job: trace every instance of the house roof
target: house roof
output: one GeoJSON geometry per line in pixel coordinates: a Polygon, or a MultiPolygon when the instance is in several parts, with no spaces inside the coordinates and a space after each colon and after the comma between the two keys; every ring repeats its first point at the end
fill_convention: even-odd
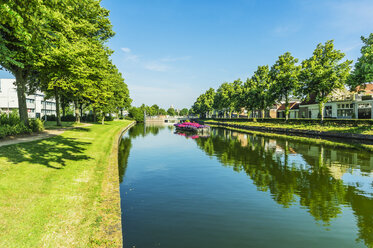
{"type": "Polygon", "coordinates": [[[308,99],[306,99],[299,104],[301,105],[305,105],[316,104],[316,95],[313,94],[312,93],[308,99]]]}
{"type": "Polygon", "coordinates": [[[358,86],[355,88],[355,92],[363,92],[370,95],[373,95],[373,83],[368,83],[370,84],[366,84],[362,86],[358,86]]]}
{"type": "MultiPolygon", "coordinates": [[[[299,109],[299,103],[295,102],[290,102],[290,109],[299,109]]],[[[286,106],[286,104],[281,104],[277,110],[279,111],[284,110],[285,110],[286,106]]]]}

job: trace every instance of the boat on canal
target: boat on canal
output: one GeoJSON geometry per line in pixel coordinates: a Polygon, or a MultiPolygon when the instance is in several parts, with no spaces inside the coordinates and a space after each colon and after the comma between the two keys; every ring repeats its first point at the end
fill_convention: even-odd
{"type": "Polygon", "coordinates": [[[198,124],[200,123],[189,122],[185,122],[183,123],[178,123],[174,124],[176,130],[186,132],[191,132],[200,134],[201,133],[209,133],[210,131],[210,126],[204,125],[198,124]]]}

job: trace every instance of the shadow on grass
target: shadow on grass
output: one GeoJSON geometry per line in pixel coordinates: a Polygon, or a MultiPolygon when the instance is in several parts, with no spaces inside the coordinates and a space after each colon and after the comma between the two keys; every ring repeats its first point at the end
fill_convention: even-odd
{"type": "Polygon", "coordinates": [[[73,138],[68,138],[61,136],[57,136],[55,137],[38,141],[7,146],[0,148],[0,157],[4,157],[10,162],[16,164],[23,162],[27,162],[31,164],[38,164],[55,169],[61,169],[65,167],[69,161],[82,161],[92,159],[84,153],[88,144],[92,143],[79,141],[73,138]]]}
{"type": "Polygon", "coordinates": [[[84,127],[74,127],[76,128],[69,129],[69,131],[78,132],[89,132],[92,130],[90,128],[84,127]]]}

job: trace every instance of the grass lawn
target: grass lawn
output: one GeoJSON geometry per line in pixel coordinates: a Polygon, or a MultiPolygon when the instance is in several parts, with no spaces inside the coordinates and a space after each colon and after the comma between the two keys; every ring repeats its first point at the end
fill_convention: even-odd
{"type": "Polygon", "coordinates": [[[45,129],[57,129],[63,127],[76,127],[84,125],[84,123],[68,122],[61,122],[62,126],[57,126],[56,121],[46,121],[48,122],[44,122],[44,125],[45,129]]]}
{"type": "MultiPolygon", "coordinates": [[[[277,123],[255,122],[249,121],[251,122],[237,122],[231,121],[233,122],[223,122],[225,123],[241,125],[248,126],[256,126],[276,128],[302,129],[307,130],[321,131],[332,132],[353,133],[371,135],[373,135],[373,126],[364,124],[359,124],[358,126],[348,125],[343,125],[339,126],[314,124],[295,124],[277,123]]],[[[217,123],[220,121],[210,120],[206,123],[217,123]]]]}
{"type": "MultiPolygon", "coordinates": [[[[103,125],[97,124],[87,127],[68,130],[61,135],[48,139],[8,146],[0,148],[0,247],[92,247],[96,246],[111,247],[110,242],[97,238],[104,221],[102,206],[102,202],[106,200],[102,186],[108,171],[109,164],[119,131],[132,122],[129,121],[112,121],[103,125]]],[[[117,247],[114,241],[112,246],[117,247]]]]}

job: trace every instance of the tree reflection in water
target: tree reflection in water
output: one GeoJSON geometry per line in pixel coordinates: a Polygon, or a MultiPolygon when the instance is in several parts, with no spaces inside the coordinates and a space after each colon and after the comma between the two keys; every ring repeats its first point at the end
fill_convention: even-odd
{"type": "Polygon", "coordinates": [[[245,171],[259,191],[269,191],[273,199],[284,207],[288,207],[297,202],[307,209],[314,219],[328,226],[331,220],[338,217],[346,206],[351,207],[356,217],[359,234],[359,241],[363,241],[368,246],[373,246],[373,195],[372,191],[373,185],[366,185],[366,181],[371,181],[373,166],[373,156],[368,152],[339,148],[338,149],[318,144],[305,143],[283,139],[273,139],[254,135],[250,135],[224,129],[213,129],[211,136],[207,138],[195,139],[197,146],[210,156],[216,156],[222,165],[232,167],[236,172],[245,171]]]}
{"type": "MultiPolygon", "coordinates": [[[[207,155],[216,157],[223,166],[231,167],[235,171],[239,172],[244,171],[260,191],[269,191],[274,201],[286,208],[296,204],[306,208],[316,221],[326,226],[330,225],[331,221],[339,216],[345,207],[351,208],[355,216],[358,230],[358,240],[363,242],[369,247],[373,247],[373,187],[372,183],[373,167],[373,155],[367,152],[343,148],[338,148],[317,144],[278,138],[274,139],[266,137],[251,135],[223,129],[212,129],[210,136],[193,139],[197,144],[207,155]]],[[[126,170],[131,147],[131,140],[140,136],[157,135],[161,129],[169,128],[172,133],[173,126],[146,126],[139,124],[130,129],[123,138],[119,148],[119,171],[121,183],[126,170]]]]}
{"type": "MultiPolygon", "coordinates": [[[[161,130],[168,127],[164,125],[152,125],[136,124],[136,125],[129,129],[122,139],[119,145],[118,150],[118,159],[119,175],[120,183],[123,182],[123,178],[128,164],[128,159],[132,145],[131,140],[138,137],[143,137],[150,134],[154,135],[158,134],[160,130],[161,130]]],[[[171,125],[171,129],[173,128],[171,125]]]]}

